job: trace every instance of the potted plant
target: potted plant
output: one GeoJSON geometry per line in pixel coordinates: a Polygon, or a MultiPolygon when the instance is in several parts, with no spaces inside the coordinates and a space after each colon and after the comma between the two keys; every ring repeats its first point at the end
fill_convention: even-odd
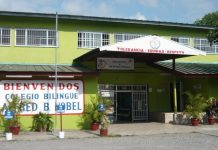
{"type": "Polygon", "coordinates": [[[212,125],[216,123],[216,119],[217,115],[214,109],[216,105],[216,100],[217,102],[216,98],[212,97],[207,100],[208,106],[206,110],[207,115],[208,119],[208,124],[211,125],[212,125]]]}
{"type": "Polygon", "coordinates": [[[90,104],[89,102],[86,106],[85,113],[85,118],[89,118],[87,119],[89,123],[90,121],[90,129],[94,131],[94,130],[98,130],[99,128],[100,121],[102,114],[103,113],[98,111],[99,101],[101,101],[99,96],[98,99],[98,101],[95,97],[91,97],[90,104]]]}
{"type": "Polygon", "coordinates": [[[41,132],[50,131],[51,131],[53,127],[53,123],[52,118],[50,115],[45,113],[39,112],[40,113],[33,116],[32,130],[41,132]]]}
{"type": "Polygon", "coordinates": [[[8,132],[8,131],[12,132],[13,135],[18,135],[20,130],[20,127],[19,116],[23,111],[23,107],[26,105],[31,103],[31,101],[27,100],[23,100],[19,97],[17,95],[13,95],[12,99],[11,100],[7,100],[6,104],[0,109],[1,114],[5,114],[4,113],[6,110],[9,111],[13,112],[14,115],[12,119],[6,121],[3,119],[4,124],[5,128],[5,131],[8,132]]]}
{"type": "Polygon", "coordinates": [[[189,92],[185,92],[185,94],[187,97],[187,103],[185,107],[185,114],[186,114],[191,118],[191,122],[193,126],[198,126],[199,124],[199,122],[201,118],[201,114],[205,109],[208,105],[207,106],[207,101],[205,99],[202,95],[203,94],[199,93],[195,94],[195,95],[189,92]]]}
{"type": "Polygon", "coordinates": [[[105,114],[103,114],[101,120],[100,136],[108,136],[108,127],[110,123],[110,121],[107,115],[105,114]]]}

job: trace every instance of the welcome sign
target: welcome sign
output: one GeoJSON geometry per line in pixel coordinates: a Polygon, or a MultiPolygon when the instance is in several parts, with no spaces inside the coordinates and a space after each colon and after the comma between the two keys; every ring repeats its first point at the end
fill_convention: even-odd
{"type": "Polygon", "coordinates": [[[63,105],[65,109],[63,114],[78,114],[83,113],[84,109],[84,88],[83,81],[79,80],[66,80],[58,81],[57,88],[55,88],[55,83],[54,81],[46,80],[34,80],[36,81],[28,80],[2,80],[0,83],[0,107],[2,107],[7,104],[7,100],[11,100],[14,96],[17,96],[23,100],[29,100],[33,103],[29,104],[28,104],[23,107],[23,115],[29,115],[36,114],[40,112],[48,113],[51,114],[55,114],[57,107],[57,105],[63,105]],[[54,91],[57,89],[57,92],[54,91]]]}
{"type": "Polygon", "coordinates": [[[104,58],[98,57],[97,60],[97,69],[102,70],[134,70],[134,59],[132,58],[104,58]]]}

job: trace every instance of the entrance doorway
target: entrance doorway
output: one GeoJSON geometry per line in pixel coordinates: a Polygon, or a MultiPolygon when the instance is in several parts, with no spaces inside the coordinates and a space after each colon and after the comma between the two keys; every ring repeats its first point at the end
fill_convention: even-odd
{"type": "Polygon", "coordinates": [[[116,101],[117,107],[117,120],[122,121],[132,121],[132,93],[130,92],[117,92],[117,97],[116,101]]]}
{"type": "Polygon", "coordinates": [[[111,85],[99,84],[98,88],[101,95],[102,96],[111,100],[113,105],[112,106],[114,111],[110,114],[110,118],[114,121],[130,122],[137,121],[148,120],[148,102],[147,89],[147,85],[111,85]]]}

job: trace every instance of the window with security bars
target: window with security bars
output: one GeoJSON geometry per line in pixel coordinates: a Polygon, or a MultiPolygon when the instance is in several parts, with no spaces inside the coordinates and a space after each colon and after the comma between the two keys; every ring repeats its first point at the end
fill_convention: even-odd
{"type": "Polygon", "coordinates": [[[188,46],[190,45],[190,38],[188,37],[171,37],[171,41],[172,40],[185,45],[188,46]]]}
{"type": "Polygon", "coordinates": [[[92,32],[78,32],[78,48],[95,48],[110,44],[109,38],[109,34],[108,33],[92,32]]]}
{"type": "Polygon", "coordinates": [[[122,33],[115,33],[114,36],[115,43],[122,42],[124,41],[133,39],[138,38],[146,35],[140,34],[130,34],[126,33],[128,34],[122,33]]]}
{"type": "Polygon", "coordinates": [[[203,38],[195,38],[194,41],[194,47],[207,53],[208,54],[218,54],[218,44],[214,44],[214,42],[211,46],[210,44],[208,40],[209,39],[203,38]]]}
{"type": "Polygon", "coordinates": [[[9,28],[0,28],[0,46],[10,46],[11,44],[11,39],[10,41],[11,37],[10,34],[11,36],[11,32],[9,28]]]}
{"type": "Polygon", "coordinates": [[[52,47],[56,46],[56,32],[55,30],[41,29],[16,29],[16,40],[15,45],[18,46],[25,46],[48,47],[52,47]]]}

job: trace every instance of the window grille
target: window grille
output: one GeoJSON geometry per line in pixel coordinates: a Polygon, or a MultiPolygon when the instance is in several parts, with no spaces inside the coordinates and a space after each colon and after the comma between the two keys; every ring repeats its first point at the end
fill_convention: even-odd
{"type": "Polygon", "coordinates": [[[185,45],[188,46],[190,45],[190,38],[186,37],[171,37],[171,41],[172,40],[185,45]]]}
{"type": "Polygon", "coordinates": [[[55,30],[41,29],[16,29],[16,41],[15,45],[18,46],[31,46],[48,47],[52,47],[56,46],[56,32],[55,30]]]}
{"type": "Polygon", "coordinates": [[[119,42],[123,42],[124,41],[133,39],[138,38],[146,35],[140,34],[128,34],[122,33],[118,34],[120,33],[115,33],[114,35],[115,43],[119,42]]]}
{"type": "Polygon", "coordinates": [[[194,41],[194,47],[207,53],[208,54],[218,54],[218,44],[214,44],[214,42],[211,46],[209,42],[206,38],[195,38],[194,41]]]}
{"type": "Polygon", "coordinates": [[[10,34],[11,36],[11,32],[9,28],[0,28],[0,46],[10,46],[11,45],[11,41],[10,38],[11,40],[10,34]]]}
{"type": "Polygon", "coordinates": [[[109,34],[108,33],[92,32],[78,32],[78,47],[81,48],[95,48],[110,44],[109,38],[109,34]]]}

